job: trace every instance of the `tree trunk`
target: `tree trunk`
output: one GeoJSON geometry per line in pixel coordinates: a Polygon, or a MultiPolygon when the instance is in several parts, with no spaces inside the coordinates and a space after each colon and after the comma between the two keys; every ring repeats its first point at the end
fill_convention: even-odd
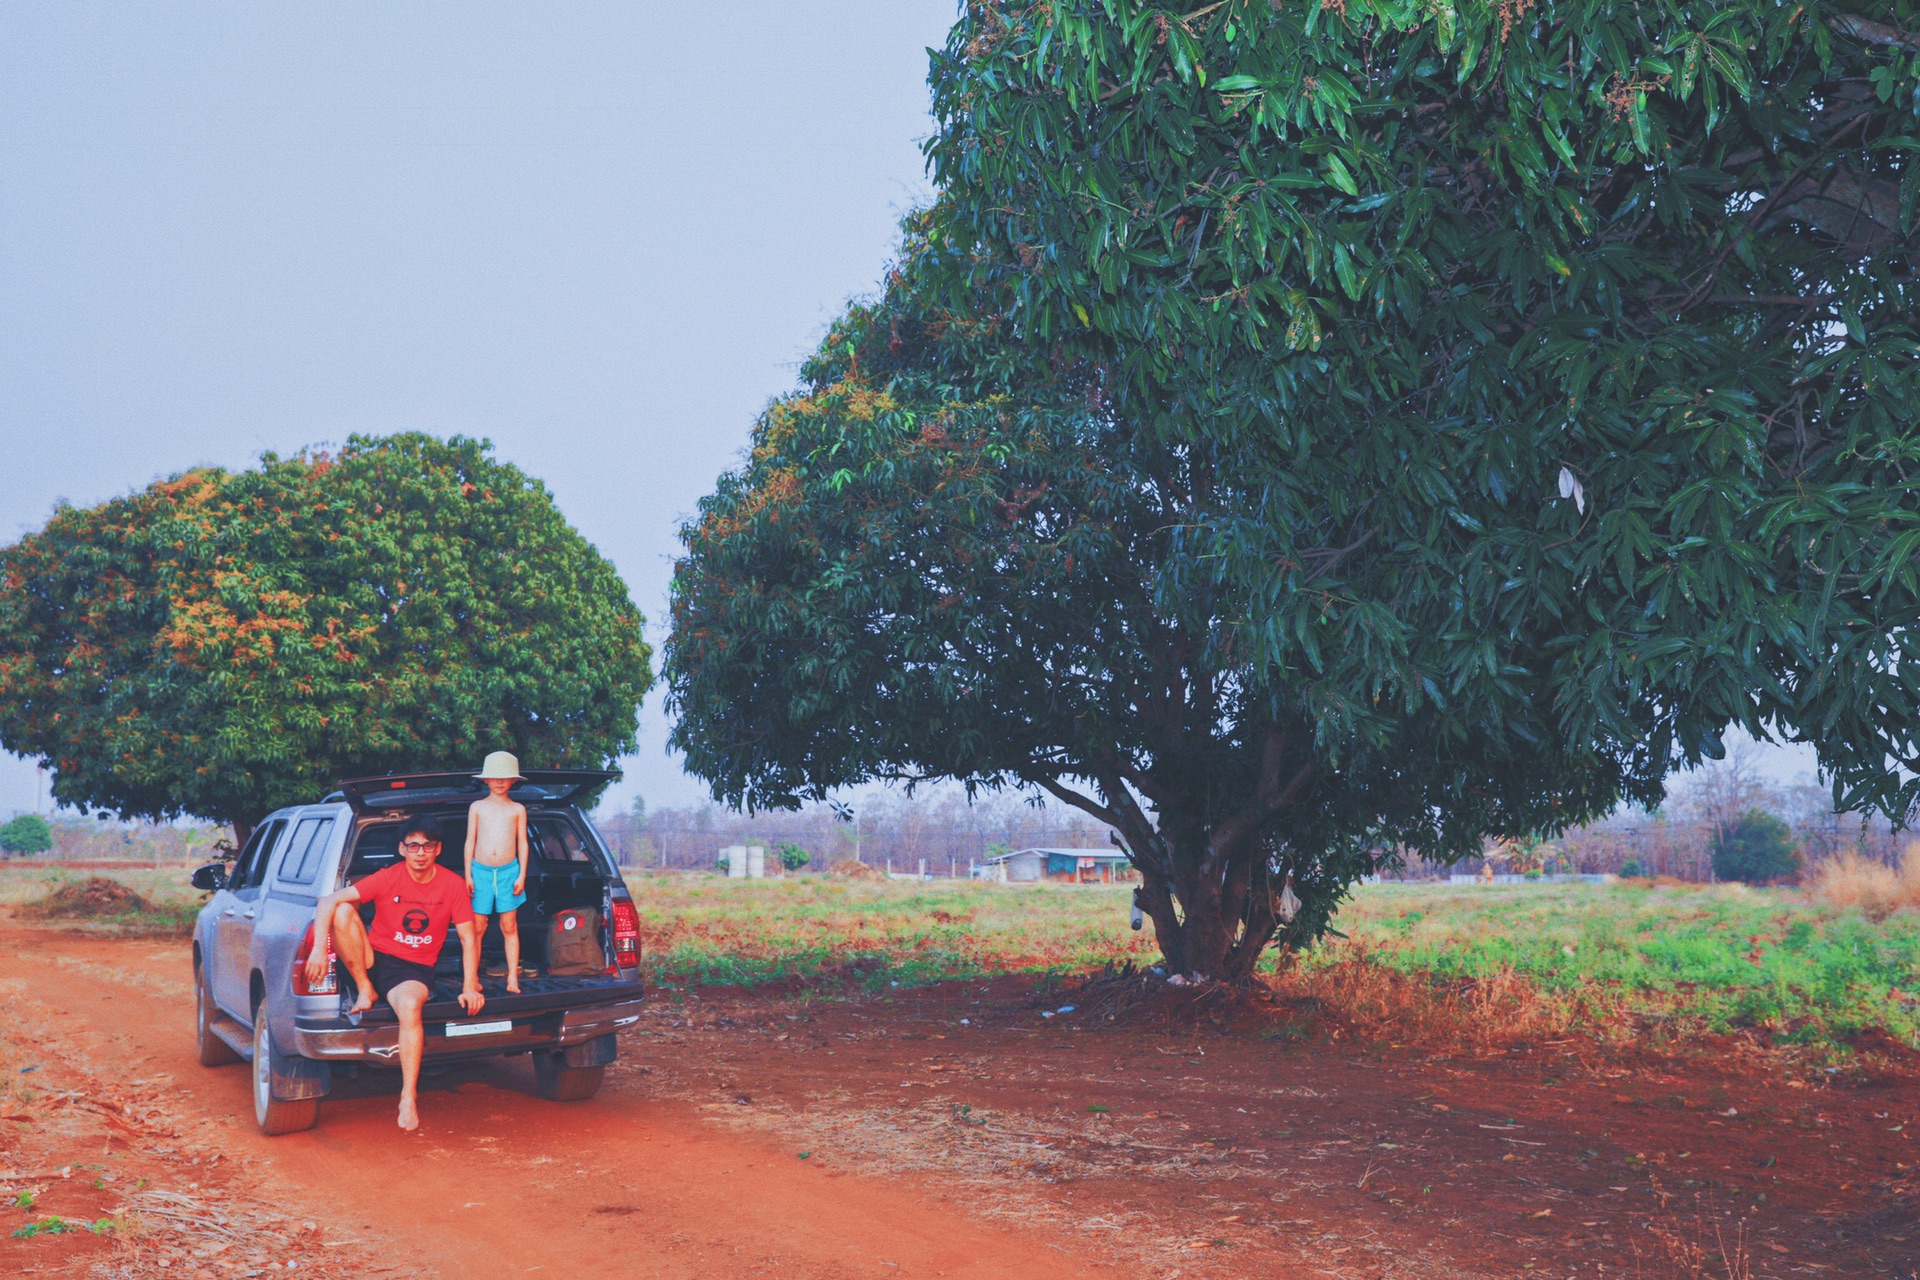
{"type": "Polygon", "coordinates": [[[1286,876],[1276,878],[1273,833],[1278,817],[1301,798],[1316,769],[1309,751],[1291,759],[1287,732],[1276,725],[1265,734],[1256,785],[1243,806],[1221,821],[1207,820],[1204,798],[1140,772],[1089,770],[1106,804],[1063,786],[1056,775],[1038,768],[1023,775],[1027,781],[1110,824],[1143,881],[1137,897],[1143,913],[1151,918],[1170,973],[1191,981],[1218,980],[1242,986],[1252,981],[1259,959],[1286,918],[1279,904],[1286,876]],[[1139,785],[1158,810],[1156,818],[1148,818],[1127,779],[1139,785]]]}
{"type": "Polygon", "coordinates": [[[256,826],[256,822],[239,819],[233,819],[230,824],[234,835],[234,849],[236,853],[240,850],[244,849],[256,826]]]}
{"type": "Polygon", "coordinates": [[[1159,868],[1138,861],[1143,879],[1139,899],[1143,912],[1151,918],[1170,974],[1180,974],[1189,981],[1217,980],[1240,986],[1252,981],[1259,961],[1281,923],[1277,892],[1264,843],[1247,842],[1253,847],[1236,849],[1218,865],[1205,854],[1174,855],[1176,861],[1189,863],[1195,875],[1170,879],[1159,868]],[[1183,893],[1177,882],[1189,878],[1191,887],[1183,893]]]}

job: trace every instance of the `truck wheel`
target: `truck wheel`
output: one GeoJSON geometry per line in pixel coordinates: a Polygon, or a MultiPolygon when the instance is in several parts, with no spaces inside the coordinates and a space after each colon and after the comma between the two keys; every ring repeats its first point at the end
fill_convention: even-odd
{"type": "Polygon", "coordinates": [[[605,1066],[569,1067],[564,1064],[564,1053],[536,1051],[533,1055],[537,1087],[541,1097],[551,1101],[579,1101],[591,1099],[602,1085],[605,1066]]]}
{"type": "Polygon", "coordinates": [[[319,1100],[316,1096],[292,1101],[277,1099],[273,1096],[271,1066],[273,1050],[265,1007],[256,1010],[252,1070],[253,1101],[256,1121],[263,1134],[274,1136],[311,1129],[317,1121],[319,1100]]]}
{"type": "Polygon", "coordinates": [[[215,1006],[207,990],[203,974],[196,974],[196,1041],[198,1062],[205,1067],[216,1067],[241,1061],[240,1055],[212,1032],[212,1023],[217,1015],[215,1006]]]}

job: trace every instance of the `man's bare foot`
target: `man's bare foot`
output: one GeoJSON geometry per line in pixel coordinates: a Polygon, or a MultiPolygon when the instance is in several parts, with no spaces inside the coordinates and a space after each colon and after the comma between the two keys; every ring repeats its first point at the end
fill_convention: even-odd
{"type": "Polygon", "coordinates": [[[398,1126],[404,1131],[413,1131],[419,1128],[419,1120],[416,1101],[413,1096],[403,1094],[399,1102],[398,1119],[398,1126]]]}
{"type": "Polygon", "coordinates": [[[360,1013],[369,1009],[377,996],[372,985],[368,983],[360,986],[356,1001],[350,1008],[349,1013],[360,1013]]]}

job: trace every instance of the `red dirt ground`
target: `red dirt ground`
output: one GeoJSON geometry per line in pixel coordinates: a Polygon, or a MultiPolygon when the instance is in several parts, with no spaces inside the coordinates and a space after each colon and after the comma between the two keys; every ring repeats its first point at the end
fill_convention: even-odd
{"type": "MultiPolygon", "coordinates": [[[[394,1131],[392,1078],[375,1076],[339,1089],[313,1132],[268,1140],[253,1131],[240,1068],[200,1069],[191,1057],[189,985],[184,944],[87,937],[0,925],[0,995],[64,1091],[148,1089],[152,1132],[121,1133],[107,1158],[52,1149],[96,1139],[59,1130],[45,1113],[0,1128],[0,1167],[34,1147],[33,1160],[108,1163],[121,1180],[194,1177],[193,1195],[288,1215],[291,1225],[230,1251],[307,1274],[368,1274],[382,1267],[428,1274],[688,1277],[760,1272],[800,1277],[1394,1277],[1616,1276],[1644,1277],[1920,1276],[1920,1181],[1912,1138],[1920,1085],[1911,1073],[1807,1072],[1774,1057],[1736,1051],[1631,1061],[1583,1059],[1580,1045],[1545,1046],[1492,1061],[1422,1060],[1405,1050],[1273,1041],[1227,1026],[1084,1027],[1085,1013],[1039,1016],[1074,999],[1011,980],[844,1002],[720,992],[660,992],[597,1099],[567,1106],[538,1101],[524,1060],[453,1069],[427,1081],[421,1136],[394,1131]]],[[[42,1212],[96,1216],[116,1198],[74,1176],[51,1184],[32,1213],[0,1208],[0,1273],[87,1276],[268,1274],[266,1266],[188,1260],[168,1269],[103,1270],[163,1244],[69,1235],[16,1241],[4,1234],[42,1212]]]]}

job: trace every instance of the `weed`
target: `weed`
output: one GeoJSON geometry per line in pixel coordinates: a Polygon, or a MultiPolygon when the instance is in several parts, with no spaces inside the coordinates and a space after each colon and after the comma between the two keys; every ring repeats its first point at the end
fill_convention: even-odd
{"type": "Polygon", "coordinates": [[[1858,910],[1871,919],[1880,920],[1897,911],[1920,911],[1920,841],[1905,847],[1898,867],[1890,867],[1850,851],[1821,864],[1812,876],[1812,892],[1817,899],[1837,908],[1858,910]]]}

